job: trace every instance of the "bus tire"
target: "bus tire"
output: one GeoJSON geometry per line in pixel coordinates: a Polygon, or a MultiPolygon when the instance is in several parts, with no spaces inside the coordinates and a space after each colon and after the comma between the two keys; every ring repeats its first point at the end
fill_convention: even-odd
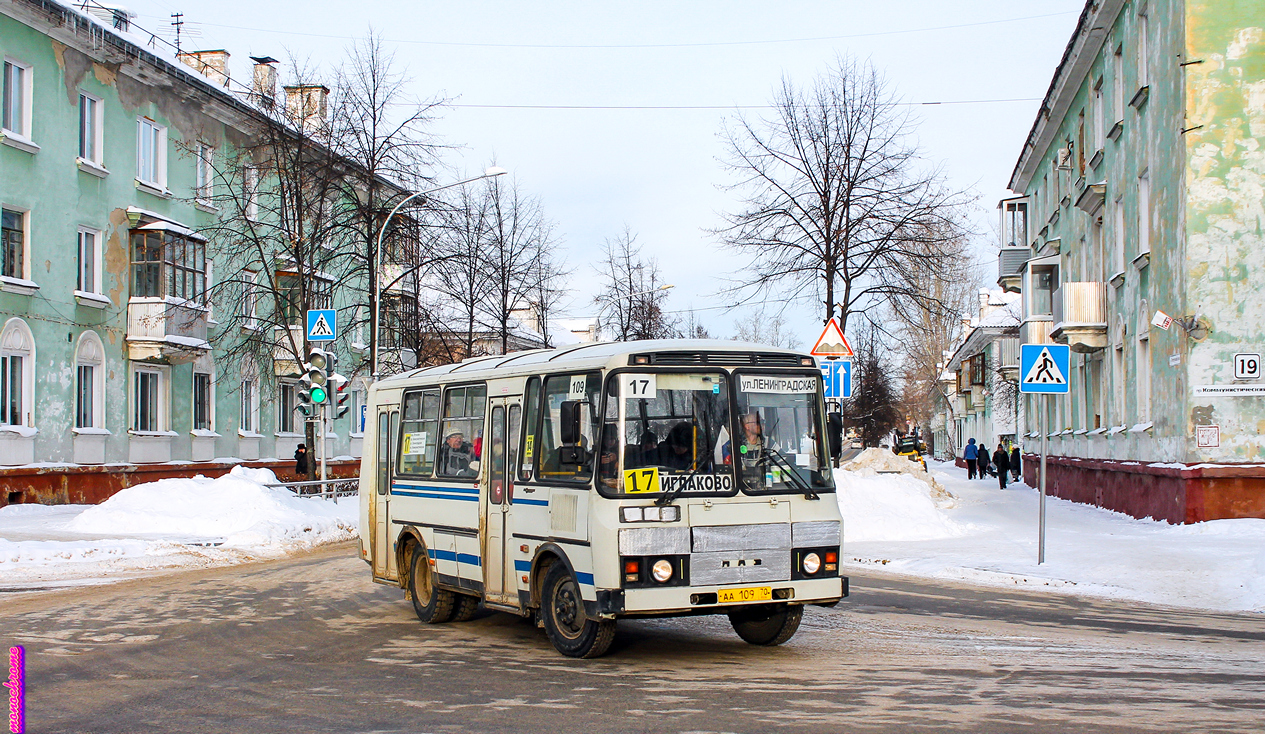
{"type": "Polygon", "coordinates": [[[421,622],[429,624],[438,624],[448,622],[454,614],[455,595],[451,592],[437,587],[432,574],[427,553],[420,545],[414,545],[409,576],[409,592],[415,612],[421,622]]]}
{"type": "Polygon", "coordinates": [[[479,608],[480,600],[476,597],[462,594],[456,596],[454,611],[451,621],[458,622],[462,622],[467,621],[472,618],[479,608]]]}
{"type": "Polygon", "coordinates": [[[779,645],[789,640],[796,632],[802,619],[803,609],[802,605],[762,605],[732,609],[728,614],[731,624],[738,635],[748,644],[768,646],[779,645]]]}
{"type": "Polygon", "coordinates": [[[614,620],[591,619],[586,616],[579,585],[563,563],[555,563],[549,569],[545,577],[541,612],[547,636],[556,649],[565,656],[579,658],[598,658],[607,651],[613,641],[616,625],[614,620]]]}

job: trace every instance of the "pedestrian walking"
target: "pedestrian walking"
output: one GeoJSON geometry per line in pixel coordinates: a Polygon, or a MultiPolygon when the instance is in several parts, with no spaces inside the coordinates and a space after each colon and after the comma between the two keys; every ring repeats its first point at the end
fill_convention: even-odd
{"type": "Polygon", "coordinates": [[[974,438],[970,438],[964,452],[964,461],[968,470],[968,479],[975,479],[977,466],[976,462],[978,451],[974,438]]]}
{"type": "Polygon", "coordinates": [[[300,443],[297,448],[294,455],[295,463],[295,469],[296,473],[301,479],[306,477],[308,473],[308,457],[305,444],[300,443]]]}
{"type": "Polygon", "coordinates": [[[977,458],[977,472],[980,480],[991,474],[990,466],[989,453],[986,447],[981,444],[978,451],[977,458]]]}
{"type": "Polygon", "coordinates": [[[1012,447],[1009,459],[1010,470],[1012,474],[1013,481],[1018,482],[1021,475],[1021,464],[1022,462],[1020,448],[1016,445],[1012,447]]]}
{"type": "Polygon", "coordinates": [[[1005,490],[1009,476],[1009,456],[1003,444],[999,443],[993,457],[993,462],[996,467],[996,472],[999,482],[999,489],[1005,490]]]}

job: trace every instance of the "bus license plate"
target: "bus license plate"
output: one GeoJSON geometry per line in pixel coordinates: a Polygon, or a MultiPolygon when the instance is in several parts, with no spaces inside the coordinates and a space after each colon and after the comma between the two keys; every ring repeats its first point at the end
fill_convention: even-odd
{"type": "Polygon", "coordinates": [[[771,587],[747,587],[749,588],[723,589],[718,591],[718,603],[741,603],[761,601],[768,601],[772,599],[771,587]]]}

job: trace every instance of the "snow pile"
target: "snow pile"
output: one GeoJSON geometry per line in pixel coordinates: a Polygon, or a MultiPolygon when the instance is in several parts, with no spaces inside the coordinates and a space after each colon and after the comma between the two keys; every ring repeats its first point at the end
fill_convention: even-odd
{"type": "Polygon", "coordinates": [[[234,466],[230,473],[214,479],[201,477],[161,480],[124,489],[100,505],[14,505],[0,508],[0,582],[6,588],[90,582],[135,575],[159,569],[220,566],[263,558],[278,557],[299,549],[351,539],[357,535],[358,503],[350,499],[335,503],[325,499],[298,497],[286,489],[263,486],[277,481],[271,471],[234,466]]]}
{"type": "Polygon", "coordinates": [[[1186,526],[1136,519],[1104,509],[1050,497],[1047,501],[1046,563],[1037,565],[1039,493],[1021,483],[1000,491],[995,480],[967,480],[965,471],[949,463],[928,461],[932,474],[959,500],[950,507],[936,506],[922,483],[905,474],[866,474],[840,470],[835,473],[844,525],[843,562],[854,567],[875,565],[902,574],[988,585],[1136,600],[1154,603],[1232,611],[1265,611],[1265,519],[1218,520],[1186,526]]]}
{"type": "Polygon", "coordinates": [[[931,494],[941,506],[950,506],[954,496],[946,490],[942,484],[922,468],[921,464],[911,460],[907,457],[896,455],[889,450],[878,448],[869,448],[860,453],[850,461],[843,465],[842,469],[868,476],[873,476],[879,473],[901,473],[910,475],[928,484],[931,488],[931,494]]]}
{"type": "MultiPolygon", "coordinates": [[[[845,468],[835,472],[838,500],[844,520],[845,542],[868,541],[913,541],[956,537],[968,533],[969,529],[949,518],[935,500],[936,488],[929,482],[923,481],[911,473],[878,474],[872,467],[854,471],[845,468]]],[[[892,456],[902,462],[912,464],[905,458],[892,456]]],[[[947,495],[941,486],[940,493],[947,495]]]]}

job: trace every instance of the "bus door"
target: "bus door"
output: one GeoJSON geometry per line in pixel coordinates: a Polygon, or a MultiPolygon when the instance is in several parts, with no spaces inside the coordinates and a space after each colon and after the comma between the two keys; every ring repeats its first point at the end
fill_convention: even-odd
{"type": "Polygon", "coordinates": [[[490,440],[486,448],[489,463],[488,482],[484,503],[486,533],[483,557],[485,595],[487,600],[518,607],[517,586],[513,581],[514,575],[512,545],[513,519],[512,515],[514,470],[517,465],[518,437],[521,421],[521,398],[516,396],[508,398],[494,398],[489,401],[491,410],[490,440]]]}
{"type": "Polygon", "coordinates": [[[387,409],[379,411],[377,418],[376,492],[374,497],[373,516],[372,555],[374,577],[387,578],[393,565],[393,555],[388,533],[390,525],[389,510],[390,491],[394,465],[396,435],[398,427],[399,411],[387,409]]]}

